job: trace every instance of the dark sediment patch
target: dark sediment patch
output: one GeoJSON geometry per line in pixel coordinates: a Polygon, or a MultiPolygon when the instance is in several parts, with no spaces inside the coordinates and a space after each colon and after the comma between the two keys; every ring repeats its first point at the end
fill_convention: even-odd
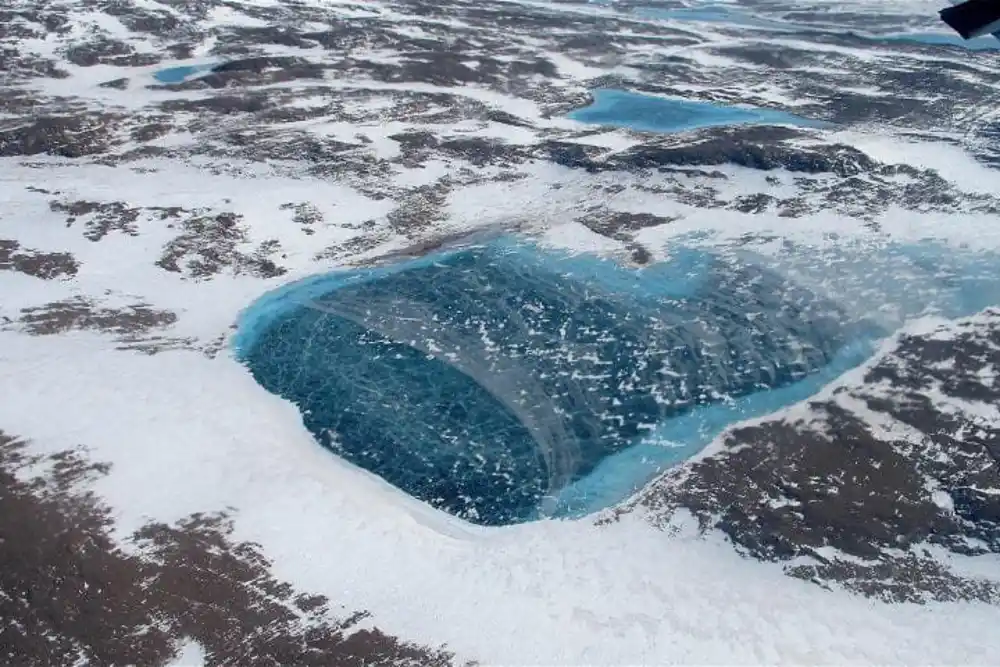
{"type": "MultiPolygon", "coordinates": [[[[940,119],[953,110],[952,104],[947,97],[934,100],[912,95],[912,91],[903,90],[883,97],[868,95],[847,90],[842,90],[832,93],[825,87],[809,83],[805,83],[798,87],[807,99],[821,94],[823,102],[819,103],[805,104],[801,109],[803,113],[820,114],[832,121],[841,124],[876,123],[900,123],[904,121],[907,126],[932,129],[940,124],[940,119]]],[[[850,86],[849,80],[844,82],[845,87],[850,86]]]]}
{"type": "Polygon", "coordinates": [[[622,242],[628,252],[629,260],[635,265],[641,266],[649,264],[653,260],[653,256],[649,249],[637,242],[634,238],[634,233],[645,228],[673,222],[676,218],[665,217],[647,213],[634,213],[608,210],[602,207],[598,207],[582,217],[576,218],[578,222],[597,234],[622,242]]]}
{"type": "Polygon", "coordinates": [[[21,247],[17,241],[0,239],[0,270],[10,270],[20,272],[40,279],[68,278],[76,275],[80,263],[69,253],[62,252],[48,253],[21,247]]]}
{"type": "Polygon", "coordinates": [[[293,222],[300,226],[304,234],[309,235],[315,234],[315,226],[324,224],[324,217],[321,211],[314,205],[308,202],[304,202],[294,203],[290,202],[280,205],[279,210],[289,210],[293,212],[293,222]]]}
{"type": "Polygon", "coordinates": [[[146,120],[151,121],[133,128],[130,132],[130,138],[137,142],[144,143],[158,139],[169,134],[173,128],[168,117],[157,116],[146,120]]]}
{"type": "Polygon", "coordinates": [[[115,350],[135,351],[151,355],[173,350],[197,350],[213,358],[221,348],[221,341],[201,342],[195,338],[163,335],[160,331],[171,327],[178,319],[174,312],[154,308],[148,304],[139,302],[123,306],[108,306],[84,297],[74,297],[35,307],[22,309],[16,321],[6,317],[0,328],[22,331],[30,335],[41,336],[59,335],[75,330],[111,334],[115,342],[115,350]]]}
{"type": "Polygon", "coordinates": [[[230,26],[220,37],[216,49],[225,48],[237,48],[249,44],[271,44],[302,49],[308,49],[317,47],[316,42],[306,37],[300,32],[292,27],[279,25],[269,25],[260,27],[238,26],[230,26]]]}
{"type": "Polygon", "coordinates": [[[158,310],[147,304],[139,303],[117,308],[103,307],[92,301],[81,297],[77,297],[47,304],[43,306],[23,309],[18,321],[27,332],[33,335],[51,335],[64,333],[71,330],[90,330],[125,335],[144,333],[152,329],[167,327],[175,323],[178,317],[170,311],[158,310]]]}
{"type": "Polygon", "coordinates": [[[763,193],[755,193],[757,194],[739,196],[730,204],[729,208],[745,213],[762,213],[768,211],[771,206],[775,204],[778,200],[774,196],[763,193]]]}
{"type": "Polygon", "coordinates": [[[107,114],[82,114],[72,116],[49,116],[33,119],[31,123],[0,132],[0,157],[37,155],[46,154],[70,158],[82,157],[104,153],[118,142],[114,137],[114,124],[123,120],[107,114]]]}
{"type": "Polygon", "coordinates": [[[239,224],[241,216],[231,213],[212,213],[205,211],[188,211],[179,223],[181,232],[165,245],[157,266],[171,272],[185,274],[189,277],[199,279],[209,278],[227,269],[238,275],[248,275],[265,278],[283,275],[288,270],[275,264],[271,256],[281,251],[277,240],[263,241],[253,252],[245,253],[238,248],[249,239],[246,229],[239,224]]]}
{"type": "Polygon", "coordinates": [[[358,160],[351,160],[349,153],[358,149],[360,145],[312,135],[304,132],[276,132],[234,131],[219,137],[227,146],[235,149],[241,157],[255,161],[276,160],[296,160],[319,166],[328,166],[334,169],[347,170],[354,168],[362,156],[358,156],[358,160]]]}
{"type": "MultiPolygon", "coordinates": [[[[29,54],[25,54],[12,49],[0,47],[0,58],[4,58],[5,72],[9,81],[43,78],[62,79],[67,78],[71,75],[65,70],[60,68],[58,61],[29,54]]],[[[2,106],[11,106],[11,98],[18,94],[13,91],[6,90],[1,102],[2,106]]]]}
{"type": "Polygon", "coordinates": [[[179,42],[164,46],[164,52],[176,60],[187,60],[193,58],[195,53],[193,44],[183,42],[179,42]]]}
{"type": "Polygon", "coordinates": [[[66,214],[67,226],[71,226],[81,218],[86,219],[84,237],[91,241],[100,241],[112,231],[117,231],[129,236],[138,236],[138,229],[136,224],[142,210],[129,206],[122,202],[97,202],[81,200],[75,201],[50,201],[50,207],[52,211],[66,214]]]}
{"type": "Polygon", "coordinates": [[[790,48],[786,46],[775,46],[755,45],[741,46],[721,46],[710,50],[724,56],[735,57],[750,63],[774,69],[784,70],[803,66],[805,59],[814,59],[816,55],[806,50],[790,48]]]}
{"type": "Polygon", "coordinates": [[[102,88],[120,90],[126,90],[129,84],[130,79],[126,77],[106,81],[98,85],[102,88]]]}
{"type": "Polygon", "coordinates": [[[316,254],[314,260],[319,261],[342,261],[349,262],[360,254],[371,251],[390,240],[391,236],[387,233],[374,234],[370,233],[360,235],[343,242],[325,248],[316,254]]]}
{"type": "Polygon", "coordinates": [[[111,539],[112,513],[86,486],[87,482],[110,471],[107,465],[89,462],[81,450],[46,456],[29,455],[26,442],[0,432],[0,563],[0,660],[12,667],[47,667],[78,664],[161,666],[172,660],[185,642],[194,641],[204,650],[206,666],[253,665],[444,667],[452,662],[450,653],[405,642],[380,630],[357,627],[368,615],[365,611],[335,617],[332,600],[303,592],[273,576],[270,563],[257,544],[233,541],[231,520],[223,514],[195,514],[173,525],[149,523],[132,536],[128,553],[111,539]],[[27,468],[47,468],[47,473],[30,477],[27,468]]]}
{"type": "Polygon", "coordinates": [[[525,128],[531,128],[535,126],[532,123],[507,112],[494,109],[488,109],[485,115],[485,120],[502,124],[525,128]]]}
{"type": "Polygon", "coordinates": [[[118,19],[130,32],[152,33],[160,37],[178,29],[181,25],[181,19],[165,10],[154,10],[142,8],[123,0],[102,0],[100,7],[101,11],[118,19]]]}
{"type": "Polygon", "coordinates": [[[442,51],[430,52],[409,54],[398,64],[387,64],[361,60],[344,62],[340,65],[348,69],[365,71],[378,80],[386,82],[418,82],[444,86],[458,86],[468,84],[477,84],[487,86],[497,85],[501,79],[500,75],[501,67],[499,62],[488,58],[475,69],[462,62],[470,58],[466,54],[442,51]]]}
{"type": "Polygon", "coordinates": [[[230,115],[240,113],[256,113],[264,110],[271,106],[268,94],[264,92],[253,92],[240,95],[220,95],[196,99],[174,99],[165,101],[160,104],[160,109],[164,112],[169,114],[199,112],[209,112],[221,115],[230,115]]]}
{"type": "Polygon", "coordinates": [[[566,167],[583,169],[589,172],[597,172],[603,170],[599,159],[609,151],[596,146],[580,144],[568,141],[549,140],[541,143],[535,148],[535,155],[540,159],[545,159],[566,167]]]}
{"type": "Polygon", "coordinates": [[[416,130],[390,135],[388,138],[398,143],[401,155],[399,159],[400,164],[408,168],[416,168],[422,166],[426,161],[434,156],[440,144],[439,138],[433,132],[416,130]]]}
{"type": "Polygon", "coordinates": [[[522,163],[527,159],[527,152],[523,147],[492,139],[477,137],[471,138],[456,138],[443,140],[438,146],[438,150],[451,157],[457,157],[465,160],[477,167],[492,165],[511,166],[522,163]]]}
{"type": "Polygon", "coordinates": [[[451,188],[451,184],[443,180],[431,185],[417,187],[407,193],[401,198],[399,204],[386,217],[392,231],[410,236],[430,228],[434,223],[445,219],[444,207],[451,188]]]}
{"type": "Polygon", "coordinates": [[[122,67],[135,67],[152,65],[158,63],[162,59],[159,55],[151,53],[137,53],[129,44],[115,40],[103,38],[75,45],[66,50],[65,56],[67,61],[75,65],[86,67],[97,65],[108,65],[122,67]]]}
{"type": "Polygon", "coordinates": [[[779,132],[774,143],[764,143],[764,139],[758,136],[748,137],[736,132],[714,131],[712,136],[692,144],[672,146],[642,145],[614,155],[608,161],[607,167],[614,169],[653,169],[676,166],[732,164],[758,170],[782,169],[810,174],[831,173],[841,176],[848,176],[874,169],[876,164],[870,157],[855,148],[844,145],[823,146],[820,150],[789,146],[781,142],[787,138],[779,132]]]}
{"type": "Polygon", "coordinates": [[[972,577],[935,554],[942,552],[961,557],[1000,553],[1000,426],[977,414],[978,406],[1000,403],[1000,382],[988,370],[1000,363],[1000,311],[987,311],[981,318],[964,321],[955,335],[911,335],[901,338],[896,349],[867,370],[862,383],[839,388],[830,399],[810,403],[810,418],[791,421],[777,418],[729,432],[719,452],[667,474],[642,493],[636,503],[652,510],[654,524],[665,526],[678,509],[692,512],[703,530],[720,529],[742,553],[758,559],[787,562],[786,573],[828,586],[836,584],[867,595],[898,602],[971,599],[1000,604],[1000,580],[972,577]]]}
{"type": "Polygon", "coordinates": [[[677,219],[676,217],[667,217],[646,213],[634,213],[618,211],[599,210],[577,219],[582,224],[595,233],[625,241],[631,237],[631,233],[647,228],[670,223],[677,219]]]}

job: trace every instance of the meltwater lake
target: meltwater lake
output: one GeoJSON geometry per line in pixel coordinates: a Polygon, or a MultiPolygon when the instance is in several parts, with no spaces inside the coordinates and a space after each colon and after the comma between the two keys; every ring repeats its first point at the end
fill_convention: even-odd
{"type": "Polygon", "coordinates": [[[628,128],[640,131],[667,133],[680,132],[709,127],[751,124],[764,125],[789,125],[805,127],[824,127],[828,124],[782,111],[770,109],[732,106],[685,99],[663,97],[615,89],[599,89],[592,91],[593,103],[568,114],[570,119],[586,123],[628,128]]]}
{"type": "Polygon", "coordinates": [[[844,250],[831,272],[831,258],[797,250],[780,257],[690,246],[678,249],[668,260],[639,269],[623,267],[606,258],[547,249],[518,237],[502,237],[373,268],[337,271],[292,283],[265,295],[244,311],[232,347],[262,387],[298,405],[306,426],[323,447],[434,507],[475,524],[498,526],[546,518],[582,516],[623,501],[665,469],[698,452],[729,425],[806,399],[839,375],[870,357],[878,343],[909,319],[927,313],[962,316],[1000,302],[1000,262],[993,256],[960,254],[933,244],[844,250]]]}

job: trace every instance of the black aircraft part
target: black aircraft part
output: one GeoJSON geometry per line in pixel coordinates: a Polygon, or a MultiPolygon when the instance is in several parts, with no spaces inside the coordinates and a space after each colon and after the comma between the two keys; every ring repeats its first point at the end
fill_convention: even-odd
{"type": "Polygon", "coordinates": [[[991,33],[1000,30],[1000,0],[966,0],[965,2],[944,9],[939,12],[941,19],[965,39],[969,39],[991,33]]]}

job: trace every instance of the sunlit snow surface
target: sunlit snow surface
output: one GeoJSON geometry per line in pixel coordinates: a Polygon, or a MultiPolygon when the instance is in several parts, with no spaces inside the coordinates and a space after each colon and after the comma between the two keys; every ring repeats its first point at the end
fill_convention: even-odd
{"type": "Polygon", "coordinates": [[[804,399],[872,353],[877,342],[909,318],[933,312],[951,317],[971,314],[1000,300],[999,264],[993,257],[967,256],[935,246],[889,246],[867,254],[862,248],[825,257],[793,247],[775,259],[746,249],[721,252],[679,246],[668,260],[642,269],[627,269],[591,255],[567,255],[506,238],[378,268],[340,272],[294,284],[263,298],[246,312],[235,345],[263,387],[299,405],[308,429],[327,447],[429,504],[475,523],[494,525],[594,511],[626,498],[659,471],[698,451],[730,423],[771,412],[804,399]]]}

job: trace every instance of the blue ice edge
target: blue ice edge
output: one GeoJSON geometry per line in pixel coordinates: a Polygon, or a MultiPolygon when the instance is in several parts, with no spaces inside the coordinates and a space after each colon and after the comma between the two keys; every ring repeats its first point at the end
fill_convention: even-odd
{"type": "MultiPolygon", "coordinates": [[[[588,254],[577,254],[546,249],[544,253],[532,245],[507,239],[497,239],[490,242],[494,247],[499,246],[508,252],[521,254],[527,261],[557,262],[564,274],[584,279],[597,280],[608,287],[641,296],[688,296],[698,287],[709,256],[694,252],[682,253],[670,261],[639,269],[626,268],[610,259],[588,254]],[[649,282],[637,279],[642,272],[645,276],[657,273],[663,288],[650,293],[649,282]]],[[[466,244],[438,251],[419,257],[370,268],[346,268],[290,282],[266,293],[241,312],[237,324],[237,331],[231,339],[231,345],[239,358],[250,351],[262,330],[275,320],[313,300],[342,287],[370,282],[401,272],[432,265],[451,256],[465,252],[474,245],[466,244]]]]}
{"type": "MultiPolygon", "coordinates": [[[[543,504],[545,513],[552,518],[579,518],[611,507],[634,495],[661,473],[681,463],[706,447],[728,428],[741,422],[774,413],[807,399],[848,371],[861,365],[875,353],[880,339],[858,340],[842,349],[829,364],[796,383],[751,394],[735,400],[696,408],[681,416],[672,418],[658,425],[648,436],[631,447],[604,459],[585,477],[567,486],[556,496],[543,504]]],[[[537,518],[547,518],[540,513],[537,518]]]]}
{"type": "Polygon", "coordinates": [[[818,128],[831,127],[829,123],[799,116],[784,111],[761,108],[728,106],[715,103],[651,95],[616,89],[597,89],[592,91],[593,101],[589,106],[577,109],[568,114],[568,118],[579,122],[628,128],[640,131],[655,132],[680,132],[702,128],[750,124],[765,125],[787,125],[818,128]]]}
{"type": "MultiPolygon", "coordinates": [[[[894,331],[886,330],[876,335],[861,337],[841,349],[828,364],[796,383],[693,409],[689,412],[662,422],[646,437],[627,449],[603,459],[587,476],[568,485],[543,505],[551,517],[578,518],[613,506],[635,494],[661,473],[700,452],[728,428],[745,421],[766,416],[808,399],[847,372],[862,365],[875,354],[879,346],[894,331]]],[[[893,243],[883,249],[883,259],[895,258],[926,271],[926,277],[935,281],[937,288],[949,291],[950,299],[932,305],[919,290],[907,290],[905,285],[913,276],[900,276],[889,280],[895,284],[884,292],[899,297],[907,318],[931,313],[951,319],[969,316],[1000,303],[1000,274],[997,254],[953,250],[927,239],[904,245],[893,243]]],[[[893,272],[888,264],[881,270],[893,272]]]]}

